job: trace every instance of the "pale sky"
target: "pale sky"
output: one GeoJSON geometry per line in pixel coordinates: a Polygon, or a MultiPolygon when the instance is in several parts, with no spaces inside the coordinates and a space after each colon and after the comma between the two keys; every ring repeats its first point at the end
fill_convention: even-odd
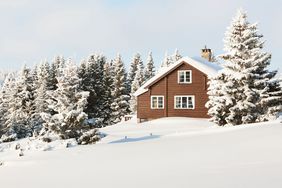
{"type": "Polygon", "coordinates": [[[273,54],[271,69],[281,68],[282,56],[282,41],[281,37],[282,31],[282,25],[280,21],[282,17],[282,1],[276,0],[200,0],[74,0],[0,0],[0,68],[7,69],[19,69],[24,63],[30,66],[44,59],[51,60],[56,55],[62,55],[73,58],[78,64],[83,57],[87,57],[91,52],[101,52],[109,58],[113,58],[117,52],[120,52],[127,67],[134,53],[139,52],[146,61],[148,52],[152,51],[157,68],[164,57],[165,52],[173,53],[176,47],[183,56],[199,56],[201,48],[207,45],[217,54],[221,54],[223,47],[223,39],[226,28],[230,23],[232,18],[240,7],[248,12],[250,22],[259,22],[259,28],[266,41],[265,50],[273,54]]]}

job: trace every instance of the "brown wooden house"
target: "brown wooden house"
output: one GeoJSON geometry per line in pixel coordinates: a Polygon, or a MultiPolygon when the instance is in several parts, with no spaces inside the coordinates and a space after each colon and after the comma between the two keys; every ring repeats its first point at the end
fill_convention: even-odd
{"type": "MultiPolygon", "coordinates": [[[[208,99],[207,90],[209,77],[214,75],[222,68],[214,63],[210,62],[203,58],[194,58],[184,57],[177,62],[165,68],[162,68],[154,77],[149,80],[140,88],[136,91],[135,95],[137,98],[137,114],[138,122],[140,122],[163,117],[185,117],[204,118],[208,118],[207,112],[208,110],[205,106],[208,99]]],[[[202,57],[206,57],[202,53],[202,57]]]]}

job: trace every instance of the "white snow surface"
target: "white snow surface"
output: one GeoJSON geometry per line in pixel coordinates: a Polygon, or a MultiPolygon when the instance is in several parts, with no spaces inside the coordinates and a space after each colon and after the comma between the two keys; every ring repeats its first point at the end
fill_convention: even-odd
{"type": "Polygon", "coordinates": [[[182,62],[184,62],[190,65],[204,73],[208,76],[210,77],[215,76],[218,72],[218,71],[222,69],[223,68],[219,65],[215,63],[211,62],[209,62],[203,58],[199,57],[191,57],[193,58],[188,57],[184,57],[167,67],[165,67],[161,68],[155,76],[150,79],[137,90],[134,94],[136,96],[138,96],[144,93],[149,90],[146,87],[150,85],[157,80],[163,76],[168,72],[174,69],[179,66],[182,62]]]}
{"type": "MultiPolygon", "coordinates": [[[[263,188],[267,187],[276,188],[282,188],[282,125],[279,121],[273,122],[232,127],[218,127],[204,119],[178,118],[164,118],[140,124],[135,123],[135,119],[99,130],[106,135],[99,143],[92,145],[72,147],[68,148],[60,147],[63,143],[53,143],[53,149],[46,151],[31,149],[24,149],[22,158],[18,156],[18,151],[8,147],[6,143],[0,145],[0,186],[9,188],[20,187],[26,188],[87,187],[95,187],[112,188],[116,187],[129,188],[159,187],[166,188],[185,188],[190,187],[213,188],[241,188],[250,187],[263,188]]],[[[10,144],[19,143],[26,146],[29,139],[24,139],[10,144]]]]}

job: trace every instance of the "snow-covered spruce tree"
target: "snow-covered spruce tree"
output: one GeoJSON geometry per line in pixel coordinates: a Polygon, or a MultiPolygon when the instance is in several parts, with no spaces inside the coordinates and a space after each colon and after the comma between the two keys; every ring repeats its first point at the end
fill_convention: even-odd
{"type": "Polygon", "coordinates": [[[102,127],[103,125],[104,110],[105,106],[104,107],[105,102],[107,99],[107,97],[105,97],[105,93],[104,66],[106,62],[106,60],[105,56],[97,54],[92,54],[94,55],[90,55],[85,63],[82,63],[79,72],[79,76],[82,80],[81,84],[81,88],[86,91],[89,91],[90,94],[89,94],[87,106],[85,111],[87,114],[89,119],[92,119],[92,122],[98,127],[102,127]]]}
{"type": "Polygon", "coordinates": [[[29,69],[24,66],[15,80],[15,85],[10,94],[11,96],[7,102],[9,104],[8,111],[7,120],[4,125],[7,127],[7,131],[6,131],[4,136],[9,137],[13,137],[16,139],[25,138],[23,137],[33,136],[34,127],[33,126],[33,116],[35,111],[34,96],[35,93],[34,82],[30,69],[29,69]]]}
{"type": "Polygon", "coordinates": [[[14,87],[15,89],[15,73],[9,73],[5,78],[3,84],[2,88],[1,86],[0,97],[0,144],[3,140],[3,142],[7,142],[12,141],[16,139],[16,135],[14,134],[10,134],[10,135],[7,133],[9,129],[9,125],[7,121],[8,119],[9,111],[8,113],[10,103],[13,99],[13,96],[11,95],[13,92],[14,87]],[[6,132],[6,136],[5,134],[6,132]]]}
{"type": "Polygon", "coordinates": [[[138,53],[136,53],[133,57],[131,62],[129,70],[127,76],[127,87],[128,95],[131,91],[131,86],[136,74],[138,64],[140,64],[144,66],[143,63],[142,58],[141,60],[141,55],[138,53]]]}
{"type": "Polygon", "coordinates": [[[131,95],[130,104],[130,108],[132,113],[136,113],[137,109],[137,100],[135,96],[134,95],[134,94],[140,87],[144,81],[144,77],[142,73],[142,69],[140,64],[138,64],[137,71],[131,87],[131,92],[130,97],[131,95]]]}
{"type": "Polygon", "coordinates": [[[59,77],[61,73],[61,70],[64,68],[65,64],[65,60],[63,56],[55,56],[51,64],[50,71],[50,84],[51,90],[55,90],[57,86],[57,77],[59,77]]]}
{"type": "Polygon", "coordinates": [[[167,67],[172,63],[172,59],[171,58],[168,54],[166,51],[165,56],[161,65],[161,68],[167,67]]]}
{"type": "Polygon", "coordinates": [[[103,116],[102,114],[103,122],[103,126],[111,125],[112,119],[112,110],[111,105],[113,102],[113,95],[112,97],[113,89],[113,70],[110,62],[106,62],[104,66],[104,77],[103,75],[104,82],[104,86],[103,101],[103,116]]]}
{"type": "MultiPolygon", "coordinates": [[[[261,95],[260,104],[262,114],[259,119],[260,121],[264,121],[273,120],[277,118],[280,114],[282,111],[282,96],[281,79],[274,77],[275,78],[270,78],[270,79],[267,84],[267,86],[261,95]]],[[[277,74],[277,72],[273,72],[273,74],[277,74]]],[[[273,75],[269,76],[272,77],[272,76],[273,75]]]]}
{"type": "Polygon", "coordinates": [[[144,72],[144,81],[146,81],[153,77],[155,74],[155,68],[153,59],[152,54],[152,52],[149,52],[149,53],[146,65],[144,72]]]}
{"type": "Polygon", "coordinates": [[[181,59],[182,57],[180,54],[178,49],[175,49],[175,51],[171,58],[172,58],[172,63],[174,63],[181,59]]]}
{"type": "Polygon", "coordinates": [[[218,73],[218,74],[211,78],[208,84],[209,85],[208,90],[209,99],[207,103],[206,102],[206,106],[209,110],[208,111],[208,115],[211,116],[210,120],[220,126],[223,126],[227,124],[226,118],[230,115],[229,107],[230,108],[233,104],[233,100],[229,97],[232,93],[232,85],[227,85],[231,83],[227,81],[227,77],[224,73],[223,71],[218,73]]]}
{"type": "Polygon", "coordinates": [[[176,49],[174,54],[170,55],[169,56],[167,52],[166,51],[164,59],[161,65],[161,68],[170,66],[171,65],[178,61],[178,60],[182,58],[182,57],[179,53],[178,49],[176,49]]]}
{"type": "Polygon", "coordinates": [[[39,86],[38,79],[38,66],[36,63],[33,68],[31,70],[31,75],[33,79],[33,83],[36,90],[38,88],[36,88],[38,84],[39,86]]]}
{"type": "Polygon", "coordinates": [[[99,137],[95,128],[91,129],[91,128],[88,124],[87,115],[84,111],[87,103],[87,97],[89,96],[89,92],[79,90],[79,82],[82,81],[78,78],[77,71],[77,67],[70,58],[66,63],[64,68],[60,70],[62,73],[57,79],[58,81],[56,90],[51,92],[50,95],[49,105],[56,113],[53,115],[49,113],[42,113],[42,116],[45,121],[44,125],[47,135],[46,133],[45,137],[50,137],[53,135],[58,135],[62,139],[75,138],[79,144],[84,144],[93,143],[97,141],[99,137]]]}
{"type": "Polygon", "coordinates": [[[111,105],[112,109],[112,113],[113,123],[117,123],[121,121],[124,116],[130,112],[129,105],[129,95],[127,95],[126,84],[126,74],[123,62],[121,58],[120,54],[118,54],[113,63],[114,68],[114,72],[115,74],[113,78],[113,102],[111,105]]]}
{"type": "Polygon", "coordinates": [[[35,133],[38,134],[42,131],[42,125],[44,121],[43,120],[41,116],[41,113],[51,113],[51,111],[48,106],[48,102],[49,98],[48,92],[53,89],[52,84],[50,78],[50,67],[48,61],[43,61],[45,62],[41,62],[37,68],[36,74],[37,73],[36,77],[37,79],[35,83],[36,92],[35,93],[35,114],[33,115],[34,119],[34,123],[33,126],[35,130],[35,133]]]}
{"type": "Polygon", "coordinates": [[[267,67],[270,63],[271,57],[269,53],[262,51],[264,42],[261,39],[262,35],[258,34],[257,24],[250,24],[247,20],[247,15],[243,10],[239,10],[232,22],[225,35],[224,48],[226,54],[222,56],[225,60],[224,69],[224,73],[227,77],[226,80],[227,80],[226,84],[231,88],[230,97],[234,103],[229,109],[230,113],[226,119],[227,124],[235,125],[255,122],[259,121],[260,117],[265,115],[266,110],[264,109],[265,105],[263,102],[263,96],[268,96],[265,93],[270,84],[269,80],[275,76],[275,72],[268,71],[267,67]]]}
{"type": "Polygon", "coordinates": [[[78,77],[81,79],[80,84],[80,90],[86,91],[88,89],[89,85],[89,79],[90,79],[88,75],[88,69],[87,62],[86,60],[82,60],[79,66],[78,67],[78,77]]]}

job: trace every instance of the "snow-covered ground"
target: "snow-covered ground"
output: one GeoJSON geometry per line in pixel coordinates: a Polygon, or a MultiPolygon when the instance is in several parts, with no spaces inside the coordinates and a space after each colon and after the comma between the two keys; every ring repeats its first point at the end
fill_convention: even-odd
{"type": "MultiPolygon", "coordinates": [[[[40,151],[48,149],[25,148],[23,157],[18,157],[18,151],[11,149],[7,149],[7,144],[0,145],[0,160],[3,164],[0,168],[0,187],[6,188],[21,187],[31,188],[36,187],[44,188],[67,187],[95,187],[112,188],[116,187],[127,188],[159,187],[163,188],[200,187],[233,188],[244,187],[269,187],[282,187],[282,124],[277,122],[231,127],[217,127],[203,119],[175,118],[165,118],[137,125],[134,120],[101,129],[101,133],[108,135],[95,145],[81,146],[67,148],[63,147],[65,143],[56,143],[50,147],[50,151],[40,151]]],[[[21,145],[27,145],[27,139],[20,141],[21,145]]]]}

